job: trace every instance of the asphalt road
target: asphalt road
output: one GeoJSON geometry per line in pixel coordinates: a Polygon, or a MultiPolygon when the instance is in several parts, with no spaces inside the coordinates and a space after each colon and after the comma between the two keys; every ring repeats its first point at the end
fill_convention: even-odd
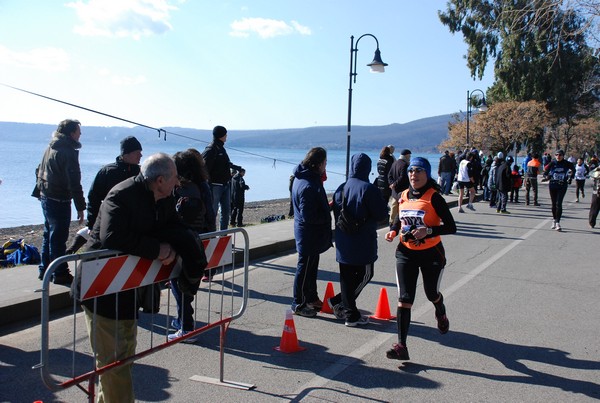
{"type": "MultiPolygon", "coordinates": [[[[232,324],[227,334],[224,379],[256,385],[254,390],[237,390],[190,380],[195,375],[219,378],[219,333],[216,329],[203,334],[195,344],[181,344],[143,359],[134,366],[136,398],[145,402],[397,402],[401,401],[580,402],[600,399],[600,314],[598,308],[600,281],[599,229],[591,230],[587,224],[589,200],[576,204],[571,189],[567,195],[561,233],[552,230],[546,189],[542,189],[541,207],[509,204],[510,215],[499,215],[482,202],[475,204],[477,211],[460,214],[452,208],[459,229],[458,234],[444,237],[448,262],[441,285],[450,321],[450,333],[441,336],[437,331],[432,307],[420,287],[414,307],[408,344],[411,360],[403,364],[386,359],[385,352],[397,338],[395,321],[374,321],[364,328],[349,328],[331,315],[321,314],[315,319],[293,317],[300,345],[307,348],[303,352],[284,354],[272,349],[280,343],[286,310],[290,305],[296,256],[292,254],[255,262],[251,267],[249,306],[244,316],[232,324]]],[[[75,402],[85,401],[85,394],[76,388],[54,393],[43,385],[38,371],[30,368],[39,362],[40,328],[34,322],[20,325],[0,338],[0,401],[29,402],[37,400],[75,402]]],[[[396,296],[394,246],[383,239],[384,230],[379,230],[379,258],[375,267],[375,276],[358,300],[359,307],[367,314],[375,312],[381,288],[385,286],[393,309],[396,296]]],[[[64,350],[74,338],[85,344],[85,334],[80,320],[75,334],[71,316],[51,321],[51,335],[57,341],[54,352],[59,371],[64,371],[71,358],[64,350]]],[[[323,294],[328,281],[333,282],[336,293],[339,289],[335,250],[322,254],[318,288],[323,294]]]]}

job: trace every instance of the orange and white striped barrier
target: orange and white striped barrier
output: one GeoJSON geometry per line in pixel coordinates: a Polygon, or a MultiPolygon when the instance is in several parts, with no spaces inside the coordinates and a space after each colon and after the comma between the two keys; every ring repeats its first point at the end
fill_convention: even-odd
{"type": "MultiPolygon", "coordinates": [[[[180,266],[180,259],[169,265],[162,265],[159,260],[153,260],[131,255],[120,256],[83,262],[81,273],[81,300],[97,297],[135,288],[165,280],[179,276],[180,266]]],[[[233,262],[232,249],[232,236],[212,238],[202,240],[208,262],[207,269],[229,264],[233,262]]]]}

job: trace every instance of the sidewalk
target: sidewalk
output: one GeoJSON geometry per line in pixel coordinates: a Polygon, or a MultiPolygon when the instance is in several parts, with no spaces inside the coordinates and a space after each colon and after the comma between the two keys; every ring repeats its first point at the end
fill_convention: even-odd
{"type": "MultiPolygon", "coordinates": [[[[2,284],[2,293],[0,293],[0,327],[26,320],[40,318],[41,302],[41,292],[35,292],[41,288],[42,283],[38,278],[38,265],[24,265],[0,270],[0,284],[2,284]]],[[[248,232],[250,243],[250,249],[249,253],[251,262],[265,257],[288,252],[295,250],[295,241],[293,231],[293,220],[284,220],[276,222],[243,227],[248,232]]],[[[51,312],[72,306],[72,301],[69,295],[69,288],[62,286],[56,286],[52,285],[50,291],[50,308],[51,312]]],[[[458,203],[458,195],[444,196],[450,208],[456,207],[458,203]]],[[[476,196],[477,201],[482,197],[481,193],[476,196]]]]}

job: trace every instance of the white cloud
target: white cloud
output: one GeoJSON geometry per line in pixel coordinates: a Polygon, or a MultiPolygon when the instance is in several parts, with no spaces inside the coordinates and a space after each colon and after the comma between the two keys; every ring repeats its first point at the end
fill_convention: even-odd
{"type": "Polygon", "coordinates": [[[248,37],[252,32],[257,34],[263,39],[292,34],[297,33],[304,35],[310,35],[311,31],[310,28],[300,25],[297,21],[292,21],[290,25],[284,21],[261,18],[242,18],[244,19],[234,21],[231,25],[232,30],[230,33],[231,36],[244,37],[248,37]]]}
{"type": "Polygon", "coordinates": [[[50,47],[33,49],[28,51],[24,51],[20,52],[11,50],[1,45],[0,46],[0,64],[10,65],[22,68],[28,68],[46,71],[65,71],[69,69],[70,63],[70,58],[67,52],[62,49],[50,47]]]}
{"type": "Polygon", "coordinates": [[[80,35],[91,36],[124,37],[131,37],[137,40],[144,36],[149,36],[155,34],[161,34],[173,29],[168,21],[171,11],[178,8],[168,4],[167,0],[91,0],[86,3],[79,1],[68,3],[67,6],[75,9],[81,24],[74,27],[74,31],[80,35]]]}

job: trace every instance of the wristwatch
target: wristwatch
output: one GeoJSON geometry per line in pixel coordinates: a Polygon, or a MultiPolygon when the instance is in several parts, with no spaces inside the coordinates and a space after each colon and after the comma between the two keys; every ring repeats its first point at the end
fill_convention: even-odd
{"type": "Polygon", "coordinates": [[[427,235],[431,235],[432,233],[433,232],[431,227],[427,227],[426,230],[427,235]]]}

